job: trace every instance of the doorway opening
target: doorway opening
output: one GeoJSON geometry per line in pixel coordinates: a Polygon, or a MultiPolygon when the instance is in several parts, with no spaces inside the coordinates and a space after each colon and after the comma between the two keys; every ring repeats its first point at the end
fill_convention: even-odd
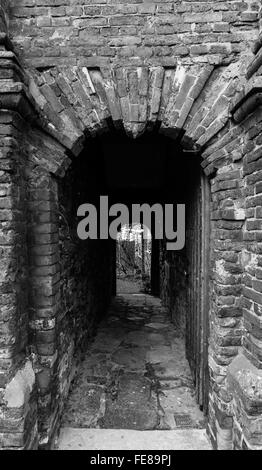
{"type": "Polygon", "coordinates": [[[151,264],[152,238],[149,231],[145,234],[146,230],[142,224],[137,223],[132,225],[126,225],[122,227],[117,239],[117,254],[116,258],[117,280],[117,293],[137,293],[142,292],[147,293],[151,293],[151,264]]]}
{"type": "MultiPolygon", "coordinates": [[[[132,141],[120,131],[93,138],[88,150],[79,156],[71,173],[70,191],[61,191],[67,200],[70,192],[71,208],[91,201],[98,209],[100,195],[108,196],[109,206],[122,203],[130,212],[134,204],[184,206],[186,210],[185,245],[178,251],[168,251],[166,237],[159,239],[154,228],[149,239],[145,237],[145,227],[139,223],[119,223],[117,240],[89,240],[80,244],[93,253],[93,269],[81,270],[80,275],[91,277],[93,289],[89,303],[92,316],[92,302],[99,301],[99,325],[93,317],[97,333],[90,338],[79,372],[74,379],[65,412],[63,426],[88,428],[158,430],[186,427],[203,430],[208,404],[208,354],[209,282],[208,256],[209,222],[209,184],[202,173],[199,156],[195,153],[185,151],[168,138],[152,131],[132,141]],[[103,298],[109,295],[108,285],[112,298],[111,305],[107,308],[103,298]],[[76,412],[76,399],[81,401],[81,413],[76,412]],[[98,281],[105,272],[107,280],[104,284],[98,281]]],[[[76,249],[73,254],[76,267],[83,252],[76,249]]],[[[90,287],[85,283],[85,294],[90,287]]],[[[78,336],[79,331],[75,330],[73,335],[78,336]]]]}

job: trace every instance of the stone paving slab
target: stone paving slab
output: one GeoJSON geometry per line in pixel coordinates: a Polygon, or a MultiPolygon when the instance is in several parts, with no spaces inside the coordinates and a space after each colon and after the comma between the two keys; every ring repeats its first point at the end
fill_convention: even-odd
{"type": "Polygon", "coordinates": [[[82,429],[62,428],[58,443],[58,450],[212,450],[211,445],[204,430],[188,429],[190,430],[158,431],[111,430],[99,429],[82,429]]]}
{"type": "Polygon", "coordinates": [[[159,420],[157,399],[156,395],[151,393],[151,381],[145,377],[135,373],[123,373],[118,377],[117,392],[117,400],[111,393],[111,397],[107,399],[104,417],[100,419],[99,423],[101,427],[115,429],[131,429],[144,430],[155,429],[158,425],[159,420]]]}

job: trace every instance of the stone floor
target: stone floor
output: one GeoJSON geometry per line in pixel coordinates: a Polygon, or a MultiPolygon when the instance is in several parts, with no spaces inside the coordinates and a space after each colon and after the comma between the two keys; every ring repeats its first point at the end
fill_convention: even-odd
{"type": "Polygon", "coordinates": [[[184,340],[171,322],[159,299],[143,294],[120,294],[116,298],[107,315],[99,327],[97,335],[89,349],[89,351],[81,365],[79,372],[73,383],[63,417],[63,428],[81,428],[149,431],[156,430],[201,430],[202,436],[205,426],[204,416],[196,404],[193,385],[189,367],[185,355],[184,340]]]}

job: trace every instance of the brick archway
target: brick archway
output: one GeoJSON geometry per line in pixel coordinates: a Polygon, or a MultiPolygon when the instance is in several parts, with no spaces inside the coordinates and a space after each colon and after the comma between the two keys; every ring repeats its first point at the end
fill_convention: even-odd
{"type": "Polygon", "coordinates": [[[161,67],[119,67],[112,70],[95,70],[75,67],[69,74],[65,68],[59,69],[52,69],[35,78],[32,84],[39,83],[39,89],[34,88],[32,94],[46,115],[44,121],[48,130],[52,133],[55,127],[57,138],[64,140],[66,130],[67,146],[76,154],[79,150],[74,150],[77,143],[83,139],[83,133],[93,134],[108,130],[108,123],[110,119],[115,127],[123,126],[128,135],[135,138],[159,121],[164,123],[163,129],[169,129],[175,139],[183,126],[195,100],[201,93],[214,68],[210,66],[200,68],[192,67],[192,71],[184,68],[165,69],[161,67]],[[52,110],[60,114],[55,122],[52,121],[52,110]],[[68,99],[66,106],[62,104],[64,99],[68,99]]]}
{"type": "MultiPolygon", "coordinates": [[[[122,128],[130,138],[136,138],[146,131],[156,128],[162,133],[170,137],[189,151],[202,152],[205,159],[204,148],[226,125],[230,119],[230,107],[232,98],[243,85],[246,58],[241,62],[232,64],[227,67],[217,64],[201,63],[197,65],[190,64],[166,69],[162,67],[118,67],[111,69],[89,69],[85,67],[74,67],[70,71],[64,67],[53,67],[43,72],[29,76],[29,92],[38,113],[36,123],[65,148],[66,153],[76,157],[81,151],[88,137],[107,132],[113,127],[117,129],[122,128]]],[[[212,173],[216,167],[215,161],[211,162],[208,154],[204,165],[206,174],[212,173]]]]}
{"type": "Polygon", "coordinates": [[[3,447],[29,448],[37,447],[38,435],[37,415],[44,422],[39,443],[47,446],[56,431],[63,401],[67,393],[70,381],[62,374],[72,366],[73,345],[65,352],[56,371],[56,328],[60,302],[60,291],[58,217],[58,182],[85,145],[88,151],[89,138],[115,128],[123,128],[129,137],[136,138],[144,132],[156,129],[174,139],[186,151],[200,153],[205,173],[210,176],[212,193],[212,269],[211,344],[209,362],[212,386],[209,413],[209,433],[218,448],[243,448],[261,445],[255,432],[242,425],[238,414],[248,412],[256,418],[257,395],[245,387],[253,383],[260,390],[261,351],[252,337],[258,338],[261,327],[257,313],[262,303],[259,284],[248,278],[259,262],[259,255],[249,242],[257,242],[256,223],[260,213],[253,198],[259,197],[260,141],[256,125],[261,119],[253,98],[261,88],[260,77],[256,75],[261,61],[247,53],[240,61],[227,66],[213,61],[211,57],[196,65],[190,62],[172,68],[156,67],[80,68],[67,69],[54,66],[41,71],[25,71],[20,65],[6,36],[0,38],[4,50],[0,64],[2,73],[1,102],[2,195],[1,199],[5,228],[1,247],[4,261],[1,281],[3,310],[6,323],[3,333],[4,360],[1,382],[4,393],[4,408],[3,432],[7,437],[3,447]],[[60,402],[51,404],[50,391],[55,379],[58,383],[60,402]],[[21,393],[17,402],[13,394],[17,387],[21,393]],[[18,411],[20,422],[10,420],[18,411]],[[242,327],[242,310],[244,306],[245,328],[242,327]],[[39,393],[36,405],[35,387],[39,393]]]}
{"type": "MultiPolygon", "coordinates": [[[[57,183],[51,175],[63,176],[71,163],[86,148],[87,154],[92,137],[99,136],[114,129],[125,131],[128,138],[135,139],[144,134],[154,130],[173,139],[175,145],[183,146],[184,151],[201,155],[204,171],[214,179],[217,169],[227,165],[227,152],[218,152],[216,158],[207,146],[228,124],[230,128],[230,102],[234,90],[241,85],[241,64],[233,64],[227,68],[202,64],[198,66],[178,67],[174,69],[165,69],[161,67],[132,67],[109,70],[75,69],[69,73],[66,69],[54,68],[29,77],[29,89],[37,114],[36,124],[28,134],[29,153],[31,161],[29,165],[30,181],[30,192],[31,230],[33,235],[28,251],[33,253],[33,264],[30,270],[30,280],[33,292],[33,317],[30,325],[34,334],[34,345],[36,353],[36,369],[38,366],[37,383],[39,392],[38,409],[42,417],[40,425],[40,442],[42,446],[49,445],[57,426],[49,421],[61,415],[62,405],[55,412],[42,403],[41,396],[45,396],[53,390],[53,381],[59,372],[53,369],[52,361],[56,361],[57,341],[55,330],[61,302],[61,294],[59,290],[62,275],[58,267],[52,272],[42,266],[43,256],[47,254],[49,264],[56,265],[59,251],[58,226],[59,208],[57,198],[57,183]],[[40,218],[44,216],[45,208],[39,211],[39,201],[45,202],[51,218],[43,225],[40,218]],[[45,364],[46,356],[50,356],[50,364],[45,364]],[[46,316],[51,319],[47,323],[46,316]]],[[[59,385],[60,403],[64,403],[70,383],[70,366],[63,364],[72,361],[75,345],[69,342],[70,352],[59,359],[59,370],[65,368],[67,378],[63,385],[59,385]]],[[[217,406],[216,397],[212,387],[210,408],[217,406]]],[[[216,301],[211,306],[212,312],[217,308],[216,301]]],[[[210,331],[214,342],[216,333],[210,331]]]]}

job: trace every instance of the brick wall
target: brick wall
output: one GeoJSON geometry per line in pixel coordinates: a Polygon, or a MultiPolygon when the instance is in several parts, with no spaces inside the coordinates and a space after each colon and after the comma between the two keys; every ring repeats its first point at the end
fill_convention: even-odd
{"type": "Polygon", "coordinates": [[[83,247],[71,237],[75,227],[72,203],[76,195],[69,190],[75,170],[66,171],[84,147],[90,159],[94,148],[87,137],[122,126],[131,138],[153,128],[172,137],[176,144],[195,155],[201,154],[201,165],[211,182],[211,264],[209,367],[210,376],[209,433],[216,448],[262,449],[261,423],[262,400],[261,313],[261,120],[262,56],[257,14],[260,2],[196,2],[186,1],[178,2],[90,3],[61,0],[14,1],[10,13],[10,30],[15,48],[22,62],[18,61],[5,34],[7,27],[7,2],[0,2],[0,92],[1,98],[0,145],[1,289],[0,312],[0,447],[35,448],[39,437],[41,445],[48,446],[57,426],[77,358],[77,346],[84,338],[76,334],[83,327],[87,340],[93,326],[93,315],[100,311],[99,295],[102,286],[109,286],[110,271],[106,270],[107,246],[83,247]],[[79,292],[87,303],[85,307],[79,300],[79,292]]]}
{"type": "Polygon", "coordinates": [[[36,373],[38,396],[38,434],[40,448],[48,448],[52,443],[60,422],[64,404],[78,364],[101,317],[105,314],[112,293],[112,257],[111,246],[108,241],[79,241],[77,234],[77,210],[79,205],[88,201],[90,196],[86,189],[90,187],[91,177],[83,163],[85,156],[78,158],[76,169],[73,165],[62,180],[57,180],[43,168],[31,165],[28,178],[30,215],[29,230],[30,276],[31,294],[29,299],[30,311],[30,333],[29,344],[34,354],[34,369],[36,373]]]}
{"type": "Polygon", "coordinates": [[[25,166],[26,158],[25,144],[23,140],[24,125],[20,117],[6,111],[1,113],[0,132],[1,136],[0,155],[0,293],[0,433],[0,448],[34,448],[38,442],[35,375],[30,358],[29,341],[29,314],[28,310],[30,290],[28,282],[29,267],[27,240],[27,203],[28,196],[26,182],[26,170],[25,166]]]}
{"type": "Polygon", "coordinates": [[[100,66],[111,62],[139,64],[145,62],[152,65],[174,66],[178,57],[187,61],[210,61],[212,56],[227,62],[246,49],[256,38],[256,31],[258,27],[258,9],[261,3],[257,0],[245,1],[168,1],[153,1],[131,0],[127,2],[119,0],[11,0],[11,13],[10,32],[17,51],[27,64],[36,67],[43,67],[66,64],[91,66],[100,66]]]}
{"type": "MultiPolygon", "coordinates": [[[[185,154],[181,154],[179,160],[174,166],[171,172],[172,176],[172,185],[175,191],[172,198],[181,203],[185,204],[186,219],[185,248],[178,251],[167,251],[164,243],[162,247],[161,272],[161,296],[164,303],[169,310],[174,323],[182,335],[186,337],[186,330],[191,321],[192,312],[200,298],[201,294],[201,259],[202,215],[201,172],[199,159],[197,155],[191,157],[185,154]]],[[[176,148],[172,146],[172,157],[176,148]]]]}

